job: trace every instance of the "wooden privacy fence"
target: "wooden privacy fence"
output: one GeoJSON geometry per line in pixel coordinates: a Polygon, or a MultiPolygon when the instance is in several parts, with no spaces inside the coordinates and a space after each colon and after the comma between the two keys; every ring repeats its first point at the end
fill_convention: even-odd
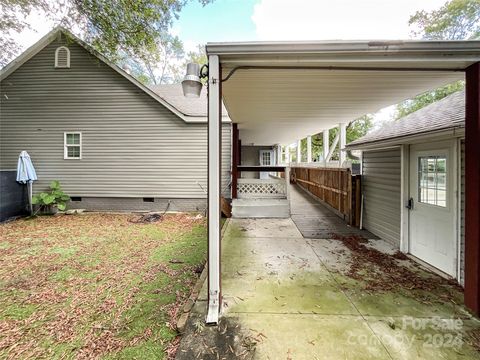
{"type": "Polygon", "coordinates": [[[325,168],[291,167],[291,176],[292,182],[296,182],[300,186],[307,190],[316,197],[335,211],[340,216],[344,218],[350,225],[359,227],[360,223],[361,195],[361,175],[352,175],[350,169],[336,168],[325,168]]]}

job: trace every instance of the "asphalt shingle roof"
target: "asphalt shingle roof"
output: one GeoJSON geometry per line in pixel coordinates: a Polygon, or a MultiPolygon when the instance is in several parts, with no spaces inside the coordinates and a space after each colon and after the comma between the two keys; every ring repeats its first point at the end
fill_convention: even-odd
{"type": "Polygon", "coordinates": [[[461,90],[450,95],[411,114],[385,125],[379,129],[368,134],[348,144],[347,147],[350,147],[373,143],[407,136],[452,128],[465,126],[465,91],[461,90]]]}
{"type": "MultiPolygon", "coordinates": [[[[183,95],[182,87],[181,84],[170,84],[168,85],[154,85],[150,87],[154,92],[179,111],[188,116],[198,116],[207,117],[207,91],[205,87],[203,87],[199,98],[188,98],[183,95]]],[[[228,114],[224,106],[222,110],[222,115],[225,116],[228,114]]]]}

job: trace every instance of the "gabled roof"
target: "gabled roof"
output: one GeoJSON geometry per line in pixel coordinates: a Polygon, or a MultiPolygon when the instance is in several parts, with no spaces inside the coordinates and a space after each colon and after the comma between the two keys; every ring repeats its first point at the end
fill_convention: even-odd
{"type": "Polygon", "coordinates": [[[465,91],[461,90],[446,97],[417,111],[395,121],[390,122],[379,129],[368,134],[359,139],[348,144],[347,148],[361,148],[363,146],[406,137],[414,135],[419,135],[437,131],[446,130],[454,128],[460,128],[465,126],[465,91]]]}
{"type": "MultiPolygon", "coordinates": [[[[207,116],[205,112],[196,116],[181,110],[186,107],[177,108],[175,104],[171,103],[128,73],[110,61],[92,47],[64,28],[60,27],[56,27],[6,66],[0,70],[0,81],[2,81],[7,77],[14,72],[48,45],[56,39],[59,34],[63,34],[74,41],[94,56],[110,67],[118,73],[168,109],[187,123],[207,122],[207,116]]],[[[185,103],[188,102],[186,98],[185,103]]],[[[205,102],[206,109],[206,99],[205,102]]]]}
{"type": "MultiPolygon", "coordinates": [[[[199,98],[186,98],[183,93],[181,84],[175,84],[167,85],[161,84],[163,85],[154,85],[150,87],[155,93],[187,116],[200,117],[207,117],[208,108],[208,101],[206,87],[202,88],[201,95],[199,98]]],[[[229,116],[226,109],[223,105],[222,114],[224,117],[229,116]]]]}

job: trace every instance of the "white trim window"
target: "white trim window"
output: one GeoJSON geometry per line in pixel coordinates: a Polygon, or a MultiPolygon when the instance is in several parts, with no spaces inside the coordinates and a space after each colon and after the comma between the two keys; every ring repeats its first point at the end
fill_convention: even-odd
{"type": "Polygon", "coordinates": [[[64,132],[64,159],[82,159],[82,132],[64,132]]]}
{"type": "Polygon", "coordinates": [[[63,46],[61,46],[56,49],[55,54],[55,68],[70,68],[70,51],[67,47],[63,46]]]}

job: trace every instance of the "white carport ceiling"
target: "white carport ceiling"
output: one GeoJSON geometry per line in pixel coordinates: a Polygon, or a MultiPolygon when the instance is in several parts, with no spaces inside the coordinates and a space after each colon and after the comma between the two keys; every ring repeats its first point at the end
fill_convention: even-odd
{"type": "Polygon", "coordinates": [[[348,122],[368,113],[375,112],[382,108],[425,91],[463,78],[463,73],[453,72],[408,72],[313,70],[240,70],[229,79],[223,86],[224,99],[230,115],[234,122],[238,122],[241,135],[242,143],[267,144],[289,144],[296,140],[335,126],[340,122],[348,122]]]}
{"type": "Polygon", "coordinates": [[[384,107],[394,104],[445,84],[464,78],[463,69],[480,59],[480,41],[457,42],[436,42],[414,41],[389,43],[383,42],[255,43],[215,43],[207,45],[208,55],[219,55],[224,79],[230,75],[229,79],[223,82],[222,88],[224,101],[232,121],[238,123],[242,144],[288,144],[336,125],[341,122],[349,122],[367,113],[373,113],[384,107]]]}

